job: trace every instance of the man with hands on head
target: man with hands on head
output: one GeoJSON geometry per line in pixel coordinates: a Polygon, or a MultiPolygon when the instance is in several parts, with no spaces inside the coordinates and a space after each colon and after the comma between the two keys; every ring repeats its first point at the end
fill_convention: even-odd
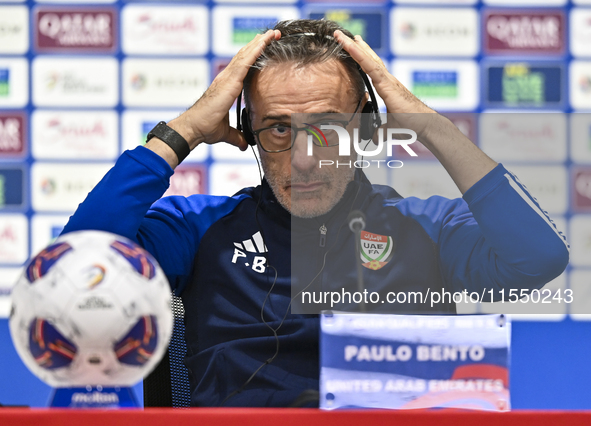
{"type": "MultiPolygon", "coordinates": [[[[165,271],[174,292],[182,297],[185,313],[187,355],[192,405],[288,406],[306,389],[318,389],[318,316],[292,312],[292,287],[355,291],[354,234],[341,230],[350,210],[361,210],[367,215],[366,231],[391,238],[395,245],[388,259],[375,270],[364,269],[365,281],[379,291],[496,290],[515,287],[537,289],[561,273],[569,260],[565,239],[516,178],[478,149],[447,119],[431,110],[402,86],[360,36],[353,36],[331,21],[294,20],[281,22],[243,47],[191,109],[157,129],[146,145],[124,153],[73,215],[63,233],[92,228],[117,233],[137,241],[155,256],[165,271]],[[318,159],[336,157],[338,146],[314,147],[313,155],[307,155],[306,132],[292,130],[292,114],[346,114],[348,129],[360,125],[362,112],[371,111],[359,67],[370,76],[376,90],[399,127],[416,130],[419,140],[440,160],[464,196],[456,201],[433,196],[427,200],[400,197],[392,188],[371,184],[361,171],[352,168],[318,167],[318,159]],[[174,169],[188,152],[202,143],[226,142],[245,150],[249,143],[256,143],[266,177],[258,188],[246,188],[230,198],[199,195],[162,198],[174,169]],[[245,133],[229,126],[229,110],[244,88],[246,110],[242,117],[245,133]]],[[[455,305],[451,302],[432,308],[420,303],[412,305],[378,305],[368,310],[455,313],[455,305]]]]}

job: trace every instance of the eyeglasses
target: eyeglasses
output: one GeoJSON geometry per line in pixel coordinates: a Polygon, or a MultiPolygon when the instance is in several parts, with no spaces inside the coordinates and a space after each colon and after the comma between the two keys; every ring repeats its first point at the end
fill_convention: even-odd
{"type": "Polygon", "coordinates": [[[315,146],[324,147],[336,146],[339,142],[338,133],[336,130],[326,129],[321,130],[322,126],[331,125],[346,128],[357,115],[362,99],[360,99],[353,114],[349,120],[340,120],[331,117],[336,116],[336,114],[329,114],[321,119],[312,123],[304,123],[302,127],[282,125],[280,124],[269,127],[254,130],[253,134],[258,144],[265,152],[272,153],[276,153],[286,151],[291,149],[297,137],[299,131],[303,131],[312,136],[312,140],[315,146]]]}

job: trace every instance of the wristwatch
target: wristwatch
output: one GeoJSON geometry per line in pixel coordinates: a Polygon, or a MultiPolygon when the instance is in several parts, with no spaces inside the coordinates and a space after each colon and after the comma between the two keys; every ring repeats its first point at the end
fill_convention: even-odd
{"type": "Polygon", "coordinates": [[[187,157],[190,152],[190,147],[186,140],[178,133],[167,125],[165,121],[161,121],[148,133],[146,141],[147,142],[154,137],[157,137],[165,143],[174,151],[178,158],[179,164],[187,157]]]}

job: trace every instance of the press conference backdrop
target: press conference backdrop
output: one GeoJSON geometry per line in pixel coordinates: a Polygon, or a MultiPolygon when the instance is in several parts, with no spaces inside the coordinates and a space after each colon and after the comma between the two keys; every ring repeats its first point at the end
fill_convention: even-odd
{"type": "MultiPolygon", "coordinates": [[[[263,28],[278,20],[305,17],[333,19],[364,38],[404,84],[433,108],[455,114],[456,124],[489,154],[516,172],[571,240],[571,264],[565,273],[552,283],[553,288],[572,288],[579,303],[591,305],[591,164],[591,116],[583,113],[591,109],[591,0],[449,0],[363,1],[314,1],[266,0],[256,3],[234,0],[206,1],[36,1],[0,0],[0,403],[44,406],[49,389],[28,373],[11,346],[7,322],[11,288],[25,260],[57,236],[70,215],[122,151],[142,143],[150,129],[160,120],[169,120],[194,102],[237,50],[263,28]],[[523,119],[523,111],[548,113],[537,119],[523,119]],[[511,114],[486,115],[492,111],[511,114]]],[[[591,372],[587,354],[591,353],[591,324],[585,316],[574,314],[572,306],[563,305],[558,315],[515,318],[512,361],[512,406],[518,408],[591,408],[591,372]]],[[[229,194],[259,181],[257,168],[251,153],[243,153],[228,145],[201,146],[175,171],[168,194],[229,194]]],[[[424,197],[434,194],[455,197],[461,195],[434,158],[423,151],[416,160],[405,159],[405,166],[387,178],[401,194],[424,197]]]]}

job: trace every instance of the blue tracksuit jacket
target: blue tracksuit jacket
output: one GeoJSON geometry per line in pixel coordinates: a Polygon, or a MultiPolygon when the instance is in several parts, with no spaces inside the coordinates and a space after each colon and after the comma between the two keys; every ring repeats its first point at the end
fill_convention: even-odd
{"type": "MultiPolygon", "coordinates": [[[[160,198],[166,190],[173,171],[159,156],[142,147],[125,153],[79,207],[66,226],[64,233],[84,229],[97,229],[120,234],[138,242],[155,256],[164,270],[174,291],[182,297],[185,309],[187,357],[193,405],[218,406],[228,394],[240,387],[257,368],[275,352],[276,342],[269,327],[277,328],[288,311],[292,294],[291,288],[321,291],[356,288],[355,239],[346,222],[348,212],[353,209],[363,210],[367,218],[366,231],[390,239],[389,254],[371,269],[363,268],[367,288],[383,294],[388,291],[477,291],[516,288],[539,288],[562,272],[568,261],[568,245],[547,216],[516,178],[499,165],[464,194],[463,199],[432,197],[427,200],[400,197],[392,188],[370,184],[360,172],[337,207],[324,216],[312,219],[293,219],[277,202],[266,182],[262,186],[245,189],[232,197],[199,195],[160,198]]],[[[279,330],[279,354],[271,364],[263,367],[245,390],[229,399],[225,405],[264,406],[288,406],[304,389],[318,389],[318,316],[289,312],[279,330]]],[[[402,312],[431,310],[424,304],[384,304],[367,307],[372,310],[402,312]]],[[[436,311],[454,313],[455,305],[438,304],[436,311]]],[[[293,301],[294,312],[306,312],[307,305],[293,301]]],[[[346,304],[336,308],[352,308],[346,304]]]]}

